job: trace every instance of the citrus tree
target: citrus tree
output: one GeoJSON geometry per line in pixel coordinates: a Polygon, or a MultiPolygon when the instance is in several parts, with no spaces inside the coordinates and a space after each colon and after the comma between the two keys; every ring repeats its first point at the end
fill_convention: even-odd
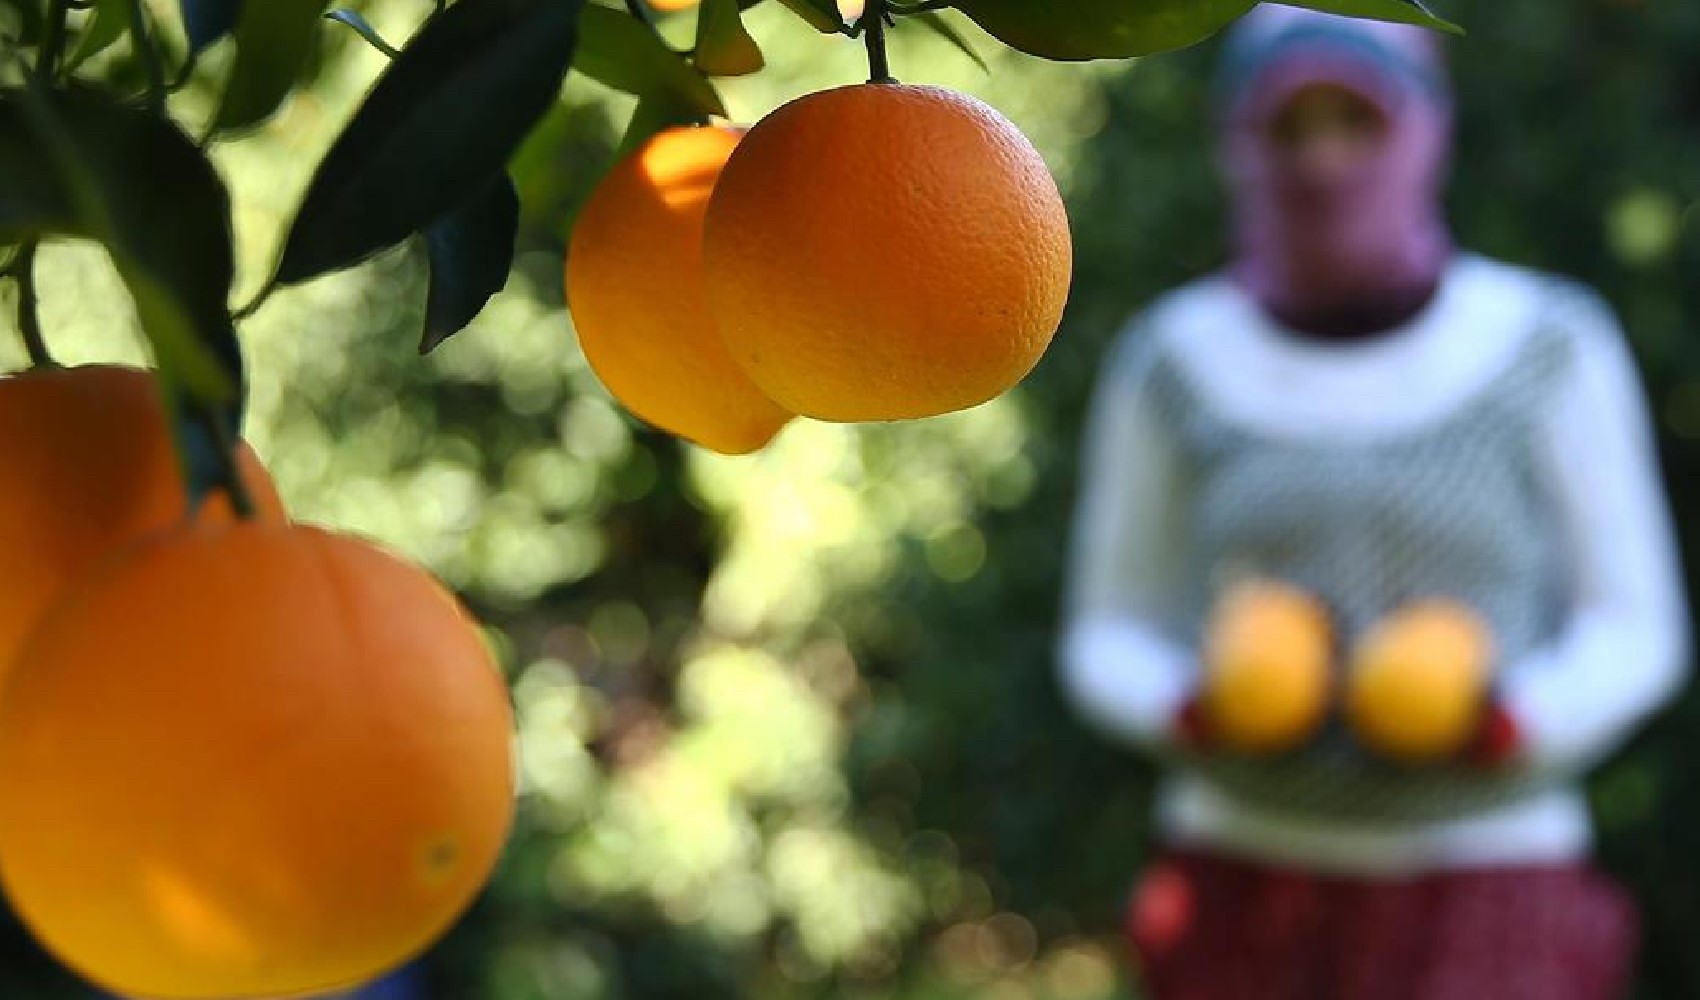
{"type": "MultiPolygon", "coordinates": [[[[1133,57],[1190,45],[1244,14],[1251,4],[1164,0],[1051,7],[1021,0],[873,1],[852,17],[823,0],[777,0],[833,44],[852,38],[868,50],[869,83],[804,97],[747,130],[729,125],[714,80],[762,71],[767,60],[740,20],[749,2],[709,0],[697,10],[692,44],[670,41],[642,1],[620,8],[576,0],[470,0],[421,6],[419,29],[395,45],[354,12],[311,0],[189,0],[165,10],[134,0],[4,0],[0,101],[0,238],[31,370],[0,381],[8,488],[0,529],[10,563],[0,604],[0,785],[0,874],[14,906],[51,951],[103,986],[157,997],[295,994],[356,983],[409,958],[449,926],[489,874],[511,818],[507,706],[468,616],[430,577],[360,541],[291,524],[239,432],[247,376],[237,328],[272,295],[411,242],[430,267],[420,348],[428,352],[468,325],[507,279],[521,207],[508,166],[560,96],[570,69],[639,98],[617,158],[574,231],[566,291],[585,354],[610,392],[651,424],[718,451],[753,451],[793,418],[864,422],[924,417],[984,402],[1021,379],[1044,352],[1067,297],[1072,249],[1055,185],[1022,134],[985,104],[917,81],[887,58],[886,31],[908,24],[960,42],[954,17],[966,16],[1012,48],[1055,61],[1133,57]],[[320,163],[265,275],[237,298],[230,200],[208,148],[260,128],[312,74],[322,32],[354,31],[392,60],[320,163]],[[44,239],[99,243],[129,290],[157,371],[57,367],[37,310],[36,255],[44,239]],[[189,120],[171,94],[190,85],[217,90],[211,113],[189,120]]],[[[1406,0],[1316,0],[1321,9],[1447,27],[1406,0]]]]}

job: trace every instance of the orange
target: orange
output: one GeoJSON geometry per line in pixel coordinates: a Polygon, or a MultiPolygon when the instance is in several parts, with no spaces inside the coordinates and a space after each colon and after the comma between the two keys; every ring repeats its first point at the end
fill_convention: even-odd
{"type": "Polygon", "coordinates": [[[1225,595],[1208,625],[1204,641],[1205,678],[1201,701],[1213,737],[1229,748],[1250,752],[1272,752],[1292,747],[1316,731],[1326,712],[1331,681],[1332,635],[1326,611],[1312,596],[1291,585],[1262,580],[1239,584],[1225,595]]]}
{"type": "Polygon", "coordinates": [[[0,708],[0,882],[25,923],[58,958],[110,991],[148,998],[226,998],[306,994],[366,981],[418,954],[455,920],[488,877],[511,822],[513,789],[507,692],[475,625],[432,577],[368,544],[303,526],[247,521],[233,526],[197,526],[145,542],[77,589],[45,618],[20,657],[0,708]]]}
{"type": "Polygon", "coordinates": [[[662,429],[721,453],[740,454],[760,449],[792,416],[766,398],[737,366],[714,331],[702,277],[702,230],[708,198],[742,133],[715,127],[669,129],[651,138],[620,162],[594,191],[574,228],[566,263],[567,296],[585,359],[609,391],[637,416],[662,429]]]}
{"type": "Polygon", "coordinates": [[[811,94],[784,106],[755,125],[729,161],[708,208],[704,259],[713,321],[734,356],[764,392],[788,410],[826,421],[867,421],[925,417],[977,405],[1004,392],[1026,375],[1045,352],[1059,323],[1071,279],[1072,253],[1066,213],[1055,183],[1036,150],[1015,126],[981,101],[940,87],[866,83],[811,94]]]}
{"type": "Polygon", "coordinates": [[[1394,759],[1412,763],[1436,760],[1461,750],[1475,730],[1486,692],[1494,646],[1487,626],[1472,609],[1451,600],[1434,599],[1411,604],[1375,625],[1357,645],[1348,679],[1345,705],[1348,721],[1363,743],[1394,759]]]}
{"type": "Polygon", "coordinates": [[[698,5],[701,0],[649,0],[649,5],[659,11],[670,13],[687,10],[698,5]]]}
{"type": "MultiPolygon", "coordinates": [[[[0,378],[0,466],[6,487],[0,491],[0,681],[29,628],[68,586],[121,548],[143,537],[187,523],[191,517],[166,413],[154,377],[142,370],[113,366],[42,368],[0,378]]],[[[260,516],[276,520],[285,517],[273,483],[245,443],[238,454],[243,480],[260,516]]],[[[228,499],[216,493],[195,516],[205,523],[232,519],[228,499]]]]}

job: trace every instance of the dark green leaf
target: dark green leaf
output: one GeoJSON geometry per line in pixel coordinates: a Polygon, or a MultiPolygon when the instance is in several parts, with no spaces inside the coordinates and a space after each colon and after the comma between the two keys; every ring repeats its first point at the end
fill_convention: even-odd
{"type": "Polygon", "coordinates": [[[532,132],[509,163],[508,172],[519,194],[521,206],[521,251],[530,246],[563,252],[576,215],[604,168],[611,139],[602,104],[594,95],[575,94],[574,98],[559,101],[532,132]]]}
{"type": "Polygon", "coordinates": [[[243,5],[234,33],[237,53],[214,124],[220,130],[241,129],[256,125],[276,111],[301,74],[320,29],[320,19],[330,0],[263,0],[243,5]]]}
{"type": "Polygon", "coordinates": [[[44,9],[41,0],[0,0],[0,31],[27,46],[39,43],[43,34],[44,22],[44,9]]]}
{"type": "Polygon", "coordinates": [[[1007,46],[1022,52],[1054,61],[1083,61],[1139,57],[1186,48],[1205,40],[1255,8],[1257,0],[1142,0],[1136,3],[1099,2],[1072,4],[1065,10],[1031,0],[955,0],[955,8],[1007,46]]]}
{"type": "Polygon", "coordinates": [[[711,83],[681,56],[671,51],[649,28],[628,15],[603,6],[587,5],[583,12],[579,47],[573,68],[607,86],[644,98],[665,98],[674,106],[689,106],[702,117],[726,114],[724,105],[711,83]]]}
{"type": "Polygon", "coordinates": [[[142,325],[163,370],[195,399],[208,404],[234,401],[239,391],[239,355],[227,302],[234,271],[228,196],[217,173],[194,142],[171,122],[86,87],[55,91],[6,91],[0,94],[0,231],[12,237],[62,235],[95,239],[105,245],[132,294],[142,325]]]}
{"type": "MultiPolygon", "coordinates": [[[[191,52],[198,52],[235,30],[242,14],[243,0],[180,0],[180,10],[191,52]]],[[[274,3],[278,0],[263,0],[264,4],[274,3]]]]}
{"type": "Polygon", "coordinates": [[[781,0],[782,4],[804,20],[817,30],[823,33],[847,34],[849,30],[833,0],[781,0]]]}
{"type": "Polygon", "coordinates": [[[651,137],[669,127],[697,124],[699,120],[694,109],[687,105],[672,103],[671,95],[663,94],[644,98],[638,102],[615,154],[616,159],[622,158],[651,137]]]}
{"type": "Polygon", "coordinates": [[[504,171],[487,183],[472,200],[426,228],[424,235],[429,261],[430,276],[425,328],[419,351],[426,354],[469,324],[506,282],[512,265],[519,221],[520,203],[512,181],[504,171]]]}
{"type": "Polygon", "coordinates": [[[78,41],[66,63],[66,68],[73,70],[118,41],[123,35],[128,24],[127,0],[95,0],[94,5],[86,18],[78,41]]]}
{"type": "Polygon", "coordinates": [[[1436,16],[1416,0],[1279,0],[1287,5],[1349,16],[1411,24],[1461,35],[1464,31],[1457,25],[1436,16]]]}
{"type": "Polygon", "coordinates": [[[984,72],[990,72],[989,66],[982,57],[968,42],[958,28],[937,11],[926,11],[912,18],[906,18],[898,23],[903,24],[913,20],[942,37],[970,59],[984,72]]]}
{"type": "Polygon", "coordinates": [[[580,0],[461,0],[432,18],[391,64],[322,163],[307,192],[283,253],[277,280],[290,284],[351,265],[401,241],[450,211],[503,166],[557,98],[573,53],[580,0]]]}
{"type": "Polygon", "coordinates": [[[759,47],[743,25],[737,0],[703,0],[699,8],[694,59],[697,69],[711,76],[736,77],[758,72],[765,66],[765,60],[759,47]]]}
{"type": "Polygon", "coordinates": [[[350,9],[336,9],[327,13],[326,17],[350,27],[374,48],[391,58],[397,57],[400,53],[382,37],[380,33],[358,12],[350,9]]]}

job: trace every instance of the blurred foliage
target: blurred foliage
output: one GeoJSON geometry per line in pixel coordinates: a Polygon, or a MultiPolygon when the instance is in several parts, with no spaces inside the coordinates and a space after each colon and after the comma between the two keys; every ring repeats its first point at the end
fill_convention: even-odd
{"type": "MultiPolygon", "coordinates": [[[[416,248],[278,295],[242,329],[253,385],[248,431],[299,517],[369,534],[434,567],[488,620],[515,689],[523,781],[522,820],[497,881],[424,969],[440,1000],[704,1000],[822,998],[1101,1000],[1130,995],[1117,931],[1122,898],[1147,848],[1148,766],[1084,733],[1060,702],[1052,680],[1057,594],[1075,482],[1078,427],[1098,360],[1125,316],[1158,293],[1221,262],[1223,203],[1210,160],[1209,47],[1141,62],[1060,66],[1016,56],[954,19],[988,59],[989,75],[933,33],[900,30],[892,45],[897,76],[971,89],[1013,117],[1042,148],[1070,199],[1079,255],[1070,315],[1048,358],[1018,392],[968,413],[914,424],[854,428],[798,423],[756,458],[720,459],[641,428],[612,404],[581,361],[562,307],[560,254],[573,212],[608,161],[635,103],[580,76],[513,166],[526,211],[515,277],[469,331],[424,361],[414,354],[425,274],[416,248]]],[[[1700,495],[1700,285],[1700,176],[1700,5],[1629,0],[1506,0],[1440,7],[1472,32],[1454,51],[1463,112],[1453,218],[1466,246],[1592,281],[1620,308],[1648,374],[1676,508],[1689,539],[1700,495]]],[[[1700,920],[1700,702],[1689,697],[1594,780],[1605,861],[1636,888],[1649,918],[1640,995],[1651,1000],[1700,997],[1700,958],[1688,947],[1700,920]]],[[[334,24],[324,32],[317,83],[261,132],[214,150],[236,199],[243,288],[257,286],[316,160],[381,68],[383,58],[334,24]]],[[[43,319],[65,360],[142,358],[124,292],[100,253],[57,244],[44,251],[43,319]]],[[[806,90],[859,79],[864,57],[851,41],[819,36],[769,4],[748,16],[770,68],[723,85],[732,115],[747,122],[806,90]]],[[[85,996],[11,929],[0,935],[0,996],[46,1000],[85,996]]],[[[406,39],[426,3],[382,0],[361,7],[386,38],[406,39]]],[[[191,119],[211,115],[213,95],[190,89],[175,105],[191,119]]],[[[135,78],[121,48],[97,57],[116,78],[135,78]]],[[[689,13],[663,25],[680,42],[694,31],[689,13]]],[[[11,336],[0,336],[0,363],[21,364],[11,336]]]]}

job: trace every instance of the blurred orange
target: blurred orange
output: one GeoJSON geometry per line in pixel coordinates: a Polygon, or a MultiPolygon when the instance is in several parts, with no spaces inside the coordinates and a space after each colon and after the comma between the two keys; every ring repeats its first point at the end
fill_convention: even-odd
{"type": "Polygon", "coordinates": [[[1391,757],[1411,763],[1434,760],[1459,751],[1474,732],[1487,691],[1493,646],[1490,629],[1472,609],[1455,601],[1436,599],[1413,603],[1382,621],[1362,639],[1354,656],[1348,680],[1346,701],[1347,719],[1364,743],[1391,757]]]}
{"type": "Polygon", "coordinates": [[[1327,712],[1332,674],[1332,633],[1326,611],[1314,597],[1294,586],[1259,579],[1240,584],[1225,594],[1209,623],[1204,641],[1205,675],[1202,704],[1213,737],[1229,747],[1250,752],[1271,752],[1292,747],[1314,732],[1327,712]]]}

